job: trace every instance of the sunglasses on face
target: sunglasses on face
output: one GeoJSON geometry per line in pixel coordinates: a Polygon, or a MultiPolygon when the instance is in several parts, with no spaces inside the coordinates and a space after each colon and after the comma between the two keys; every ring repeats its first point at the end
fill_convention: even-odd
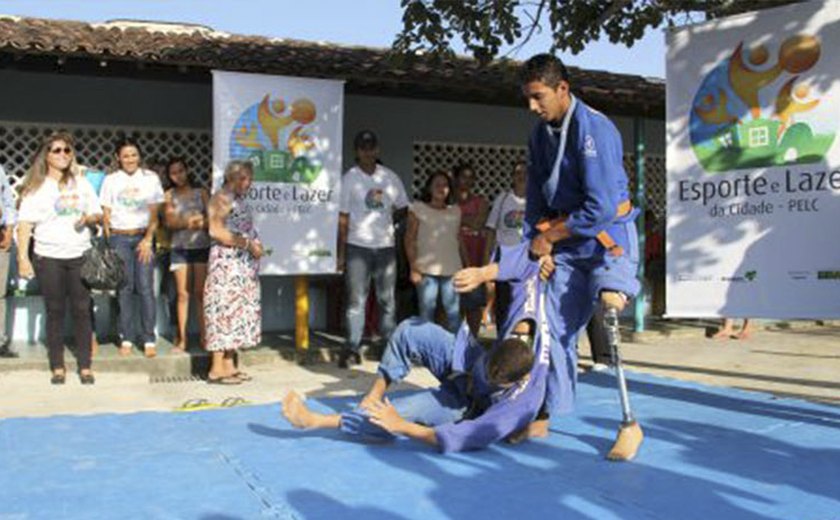
{"type": "Polygon", "coordinates": [[[49,153],[54,154],[56,154],[63,153],[68,155],[73,153],[72,149],[68,147],[56,147],[58,148],[53,148],[49,150],[49,153]]]}

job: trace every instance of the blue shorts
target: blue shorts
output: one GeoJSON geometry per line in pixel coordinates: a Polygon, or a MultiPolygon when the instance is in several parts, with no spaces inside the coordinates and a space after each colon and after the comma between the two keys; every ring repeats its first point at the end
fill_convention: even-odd
{"type": "Polygon", "coordinates": [[[209,254],[209,248],[195,249],[189,249],[177,248],[171,250],[170,257],[170,270],[173,271],[190,264],[205,264],[208,262],[209,254]]]}

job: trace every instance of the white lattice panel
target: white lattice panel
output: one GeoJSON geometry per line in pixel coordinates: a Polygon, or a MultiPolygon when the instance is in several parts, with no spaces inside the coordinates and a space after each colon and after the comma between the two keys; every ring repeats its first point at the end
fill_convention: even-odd
{"type": "Polygon", "coordinates": [[[476,172],[475,191],[491,200],[500,192],[510,188],[513,168],[517,161],[526,160],[527,152],[526,147],[479,144],[469,144],[445,142],[415,142],[413,160],[413,189],[415,196],[419,196],[428,177],[436,171],[443,170],[451,172],[461,163],[470,163],[476,172]]]}
{"type": "MultiPolygon", "coordinates": [[[[419,196],[429,175],[439,170],[452,171],[459,163],[471,163],[476,172],[475,191],[492,201],[496,195],[510,187],[512,170],[517,161],[525,160],[527,156],[527,147],[480,144],[469,144],[449,142],[415,142],[413,148],[413,179],[412,186],[415,197],[419,196]]],[[[666,189],[665,160],[664,156],[647,155],[645,159],[645,190],[648,208],[660,219],[664,218],[666,189]]],[[[630,154],[624,156],[624,165],[630,179],[631,193],[635,193],[635,157],[630,154]]]]}
{"type": "Polygon", "coordinates": [[[201,185],[210,188],[212,173],[212,144],[211,131],[204,129],[191,129],[136,127],[119,127],[50,123],[0,122],[0,163],[8,174],[10,183],[14,186],[23,178],[42,140],[54,131],[65,131],[71,133],[76,140],[75,149],[79,163],[102,171],[113,171],[115,162],[114,146],[118,140],[128,137],[137,141],[146,164],[164,163],[173,156],[181,156],[187,159],[193,176],[201,185]]]}

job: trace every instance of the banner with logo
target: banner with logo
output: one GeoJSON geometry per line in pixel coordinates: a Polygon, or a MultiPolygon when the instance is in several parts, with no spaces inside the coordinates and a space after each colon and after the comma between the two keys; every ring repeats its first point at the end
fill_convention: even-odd
{"type": "Polygon", "coordinates": [[[840,144],[837,135],[840,124],[840,2],[809,2],[722,19],[673,31],[668,35],[667,84],[667,162],[668,178],[667,315],[679,317],[837,318],[840,314],[840,144]]]}
{"type": "Polygon", "coordinates": [[[254,179],[245,199],[253,212],[260,239],[269,253],[261,263],[261,274],[307,274],[334,273],[336,269],[336,249],[342,152],[343,82],[278,76],[213,71],[214,175],[214,190],[221,186],[225,165],[232,160],[248,160],[254,165],[254,179]]]}

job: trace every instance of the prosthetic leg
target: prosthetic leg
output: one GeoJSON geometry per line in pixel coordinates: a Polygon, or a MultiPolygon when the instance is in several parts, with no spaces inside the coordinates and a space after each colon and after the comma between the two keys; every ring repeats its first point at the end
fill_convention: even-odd
{"type": "Polygon", "coordinates": [[[618,315],[624,308],[626,300],[623,294],[610,291],[603,291],[600,296],[601,303],[604,307],[605,313],[605,326],[611,353],[612,361],[615,371],[622,411],[622,421],[614,445],[607,455],[607,459],[615,461],[627,461],[634,458],[643,440],[643,431],[633,416],[630,406],[629,397],[619,349],[620,337],[618,323],[618,315]]]}

